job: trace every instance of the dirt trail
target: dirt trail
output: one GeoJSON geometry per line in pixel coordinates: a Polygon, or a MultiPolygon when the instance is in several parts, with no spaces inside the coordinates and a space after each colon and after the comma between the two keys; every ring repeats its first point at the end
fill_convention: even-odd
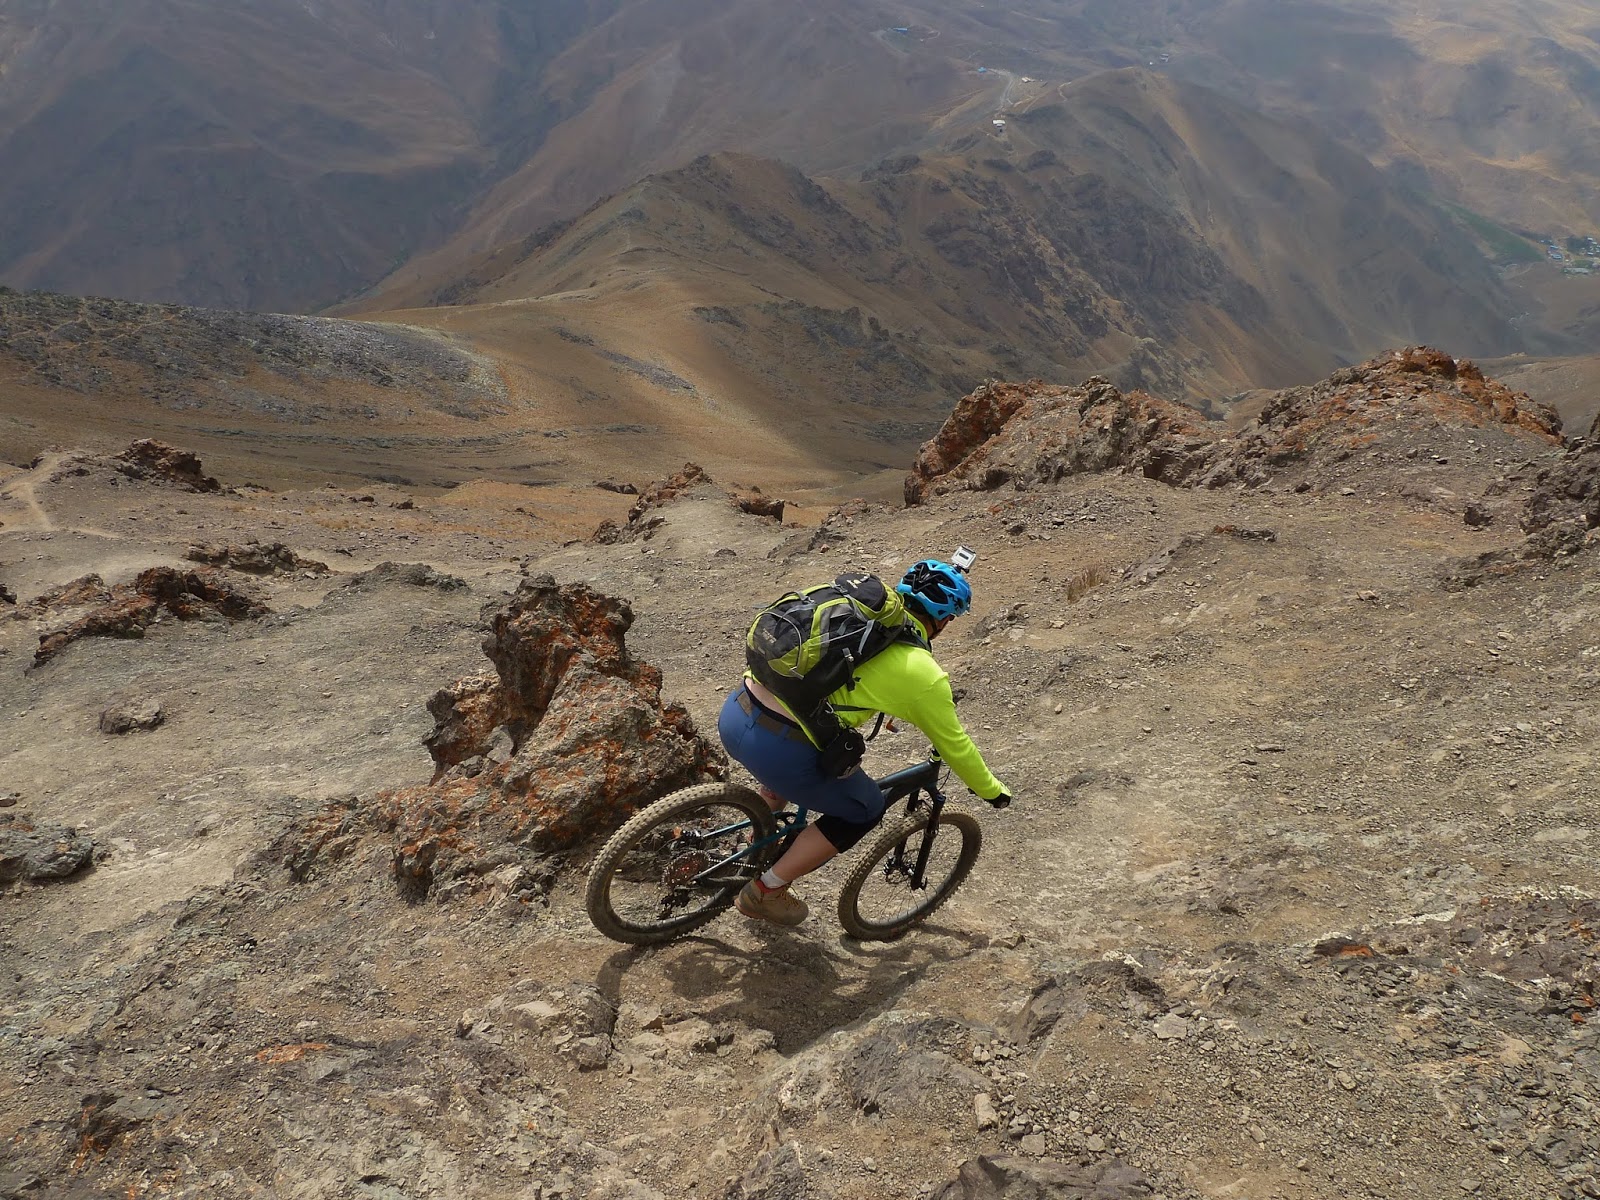
{"type": "Polygon", "coordinates": [[[9,480],[0,491],[0,501],[9,501],[21,507],[22,513],[20,520],[16,513],[10,513],[7,524],[12,531],[32,530],[47,531],[55,529],[54,522],[37,498],[36,489],[39,479],[49,479],[50,473],[65,455],[60,452],[46,454],[27,472],[9,480]]]}
{"type": "MultiPolygon", "coordinates": [[[[666,504],[651,537],[609,545],[542,542],[525,493],[413,499],[399,492],[201,495],[90,471],[67,486],[8,487],[19,508],[128,533],[115,545],[34,525],[0,529],[5,580],[25,603],[50,583],[139,558],[177,562],[190,541],[267,536],[331,561],[335,575],[254,579],[274,612],[257,622],[159,623],[141,640],[85,639],[26,675],[39,627],[0,620],[0,669],[10,677],[0,768],[9,815],[90,832],[101,859],[79,879],[1,894],[0,1196],[137,1192],[572,1199],[939,1196],[965,1160],[1000,1155],[1018,1173],[1048,1161],[1133,1172],[1130,1196],[1328,1200],[1365,1197],[1579,1195],[1600,1156],[1593,944],[1600,733],[1600,568],[1593,552],[1458,592],[1440,585],[1441,565],[1518,537],[1369,479],[1341,494],[1176,490],[1140,477],[1087,476],[1030,491],[956,492],[911,510],[876,507],[801,530],[740,514],[713,488],[666,504]],[[790,932],[722,916],[697,936],[648,952],[607,943],[582,912],[583,871],[593,846],[540,862],[494,862],[452,901],[409,904],[394,883],[395,846],[354,832],[297,884],[268,848],[329,804],[427,780],[428,697],[484,666],[484,620],[527,570],[630,600],[629,652],[662,669],[666,691],[706,730],[739,671],[738,636],[757,604],[854,563],[886,571],[961,543],[979,548],[977,609],[936,646],[976,741],[1019,799],[998,815],[975,803],[986,845],[968,883],[928,926],[893,946],[850,943],[831,916],[846,862],[803,882],[814,919],[790,932]],[[164,724],[120,738],[98,731],[103,708],[138,698],[160,701],[164,724]],[[426,562],[468,586],[360,582],[356,568],[383,561],[426,562]],[[548,892],[518,896],[496,881],[506,865],[547,872],[548,892]],[[1079,596],[1068,585],[1089,564],[1106,580],[1079,596]]],[[[878,770],[917,758],[922,741],[906,732],[873,747],[878,770]]]]}

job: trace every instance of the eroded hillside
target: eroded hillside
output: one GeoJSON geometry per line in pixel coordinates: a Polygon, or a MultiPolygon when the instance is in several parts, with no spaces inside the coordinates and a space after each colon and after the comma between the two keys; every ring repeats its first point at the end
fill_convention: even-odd
{"type": "MultiPolygon", "coordinates": [[[[645,504],[613,491],[612,534],[563,544],[516,521],[501,493],[264,492],[169,456],[57,455],[0,481],[0,668],[11,676],[0,824],[9,889],[1,898],[0,1196],[199,1195],[628,1197],[1277,1197],[1590,1195],[1599,1184],[1595,829],[1600,607],[1600,429],[1563,440],[1540,408],[1438,352],[1411,350],[1267,400],[1263,423],[1237,432],[1104,383],[1071,390],[998,385],[965,400],[917,470],[926,495],[914,508],[848,503],[810,529],[755,514],[690,473],[645,504]],[[730,914],[682,943],[638,952],[602,940],[581,910],[581,873],[614,814],[574,842],[528,820],[553,760],[550,747],[648,717],[654,678],[671,737],[707,732],[739,668],[738,637],[754,605],[852,563],[888,572],[960,542],[979,548],[976,612],[937,643],[975,737],[1019,801],[982,819],[986,843],[972,878],[928,926],[889,946],[845,941],[829,915],[842,863],[804,882],[815,915],[796,931],[757,928],[730,914]],[[194,593],[132,637],[81,636],[32,666],[42,642],[154,570],[216,572],[260,607],[208,613],[194,593]],[[1244,476],[1148,472],[1163,443],[1201,455],[1271,444],[1244,476]]],[[[918,737],[905,731],[874,747],[875,769],[917,759],[918,737]]]]}

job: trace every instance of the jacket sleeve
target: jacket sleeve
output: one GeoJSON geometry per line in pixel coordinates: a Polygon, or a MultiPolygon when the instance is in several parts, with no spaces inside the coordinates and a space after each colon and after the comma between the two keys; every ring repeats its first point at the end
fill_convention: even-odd
{"type": "Polygon", "coordinates": [[[1008,790],[992,773],[957,715],[952,690],[947,676],[940,672],[939,676],[909,698],[904,715],[926,735],[940,754],[973,793],[986,800],[995,798],[1008,790]]]}

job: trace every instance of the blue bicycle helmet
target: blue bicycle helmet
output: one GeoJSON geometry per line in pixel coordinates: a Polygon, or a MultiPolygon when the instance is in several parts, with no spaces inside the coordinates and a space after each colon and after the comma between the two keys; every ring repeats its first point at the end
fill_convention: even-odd
{"type": "Polygon", "coordinates": [[[914,563],[894,589],[917,609],[935,621],[965,613],[970,609],[972,594],[970,585],[961,572],[945,562],[929,559],[914,563]]]}

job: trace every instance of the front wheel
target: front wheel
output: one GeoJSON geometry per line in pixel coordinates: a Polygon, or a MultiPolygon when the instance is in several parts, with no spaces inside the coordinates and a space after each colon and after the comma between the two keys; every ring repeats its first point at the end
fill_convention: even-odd
{"type": "Polygon", "coordinates": [[[589,870],[585,901],[592,923],[609,938],[633,945],[659,944],[703,926],[729,906],[746,882],[763,871],[777,850],[776,843],[752,851],[751,846],[772,836],[776,826],[771,810],[753,790],[732,783],[711,783],[678,791],[640,810],[608,840],[589,870]]]}
{"type": "Polygon", "coordinates": [[[983,835],[978,820],[970,814],[945,808],[936,815],[926,808],[903,819],[877,839],[847,879],[838,902],[838,918],[847,934],[861,940],[896,940],[935,911],[966,878],[980,850],[983,835]],[[930,844],[921,887],[914,887],[912,878],[925,841],[930,844]]]}

